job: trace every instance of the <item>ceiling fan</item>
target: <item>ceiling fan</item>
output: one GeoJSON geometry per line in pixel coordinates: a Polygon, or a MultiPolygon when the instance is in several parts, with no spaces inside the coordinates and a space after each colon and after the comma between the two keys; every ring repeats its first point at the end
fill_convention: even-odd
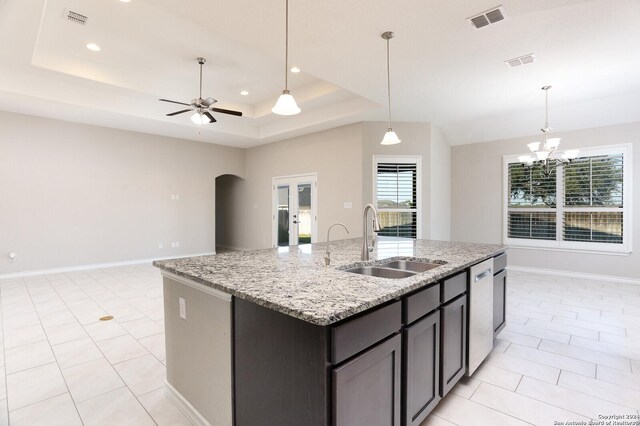
{"type": "Polygon", "coordinates": [[[213,107],[212,105],[216,103],[216,99],[209,97],[202,99],[202,67],[206,60],[206,59],[198,56],[197,60],[200,65],[200,89],[199,98],[193,99],[190,104],[166,99],[158,99],[161,101],[187,106],[190,108],[166,114],[168,116],[173,116],[191,111],[195,111],[191,118],[195,124],[213,123],[217,121],[210,112],[222,113],[237,116],[242,116],[243,112],[213,107]]]}

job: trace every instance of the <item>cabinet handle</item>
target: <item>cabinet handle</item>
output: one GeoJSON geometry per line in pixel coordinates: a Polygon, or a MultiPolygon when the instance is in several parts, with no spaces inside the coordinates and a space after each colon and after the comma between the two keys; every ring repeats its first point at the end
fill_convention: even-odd
{"type": "Polygon", "coordinates": [[[481,280],[491,273],[491,268],[488,269],[481,273],[476,275],[475,278],[475,282],[477,282],[481,280]]]}

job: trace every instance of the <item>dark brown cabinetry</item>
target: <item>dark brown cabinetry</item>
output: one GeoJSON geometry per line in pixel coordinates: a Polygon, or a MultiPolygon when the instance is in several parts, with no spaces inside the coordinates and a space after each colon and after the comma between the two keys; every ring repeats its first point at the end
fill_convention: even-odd
{"type": "Polygon", "coordinates": [[[467,294],[462,294],[452,301],[440,307],[441,315],[441,389],[440,394],[443,398],[464,374],[466,370],[467,325],[467,294]]]}
{"type": "Polygon", "coordinates": [[[439,394],[440,390],[439,372],[440,368],[440,311],[438,310],[421,319],[404,329],[404,359],[403,382],[404,397],[403,402],[403,425],[416,426],[422,422],[440,400],[439,394]]]}
{"type": "Polygon", "coordinates": [[[401,336],[398,334],[359,355],[351,360],[333,370],[333,425],[338,426],[400,426],[401,376],[401,336]]]}
{"type": "Polygon", "coordinates": [[[506,314],[507,272],[506,268],[507,264],[507,258],[506,254],[503,254],[494,258],[493,299],[493,317],[494,339],[506,325],[506,314]]]}
{"type": "MultiPolygon", "coordinates": [[[[418,426],[467,371],[469,273],[467,269],[352,317],[327,326],[315,325],[234,297],[233,322],[234,356],[234,426],[252,426],[258,424],[285,426],[418,426]]],[[[504,325],[504,298],[506,291],[506,256],[495,258],[499,265],[505,265],[494,277],[494,328],[497,333],[504,325]]]]}

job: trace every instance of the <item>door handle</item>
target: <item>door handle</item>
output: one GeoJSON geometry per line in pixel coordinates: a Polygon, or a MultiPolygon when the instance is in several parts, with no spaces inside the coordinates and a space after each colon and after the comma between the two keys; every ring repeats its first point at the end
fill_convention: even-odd
{"type": "Polygon", "coordinates": [[[293,222],[294,224],[298,224],[301,223],[295,220],[293,222]]]}
{"type": "Polygon", "coordinates": [[[491,273],[491,268],[488,269],[481,273],[476,275],[475,278],[474,282],[477,282],[483,279],[488,275],[491,273]]]}

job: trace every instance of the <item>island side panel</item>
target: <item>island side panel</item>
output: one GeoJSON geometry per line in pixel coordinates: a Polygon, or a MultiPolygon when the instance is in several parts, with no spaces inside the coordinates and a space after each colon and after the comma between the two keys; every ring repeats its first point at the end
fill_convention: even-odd
{"type": "Polygon", "coordinates": [[[187,405],[187,415],[204,418],[210,425],[233,426],[232,383],[232,301],[229,295],[180,277],[174,279],[164,276],[164,295],[167,381],[174,390],[169,387],[169,394],[181,409],[185,410],[184,398],[198,413],[193,414],[187,405]],[[185,298],[186,310],[186,319],[180,318],[179,298],[185,298]],[[175,395],[176,390],[180,396],[175,395]]]}
{"type": "Polygon", "coordinates": [[[330,367],[328,357],[328,331],[326,327],[315,325],[234,297],[235,420],[237,426],[271,425],[286,426],[330,426],[330,367]]]}

